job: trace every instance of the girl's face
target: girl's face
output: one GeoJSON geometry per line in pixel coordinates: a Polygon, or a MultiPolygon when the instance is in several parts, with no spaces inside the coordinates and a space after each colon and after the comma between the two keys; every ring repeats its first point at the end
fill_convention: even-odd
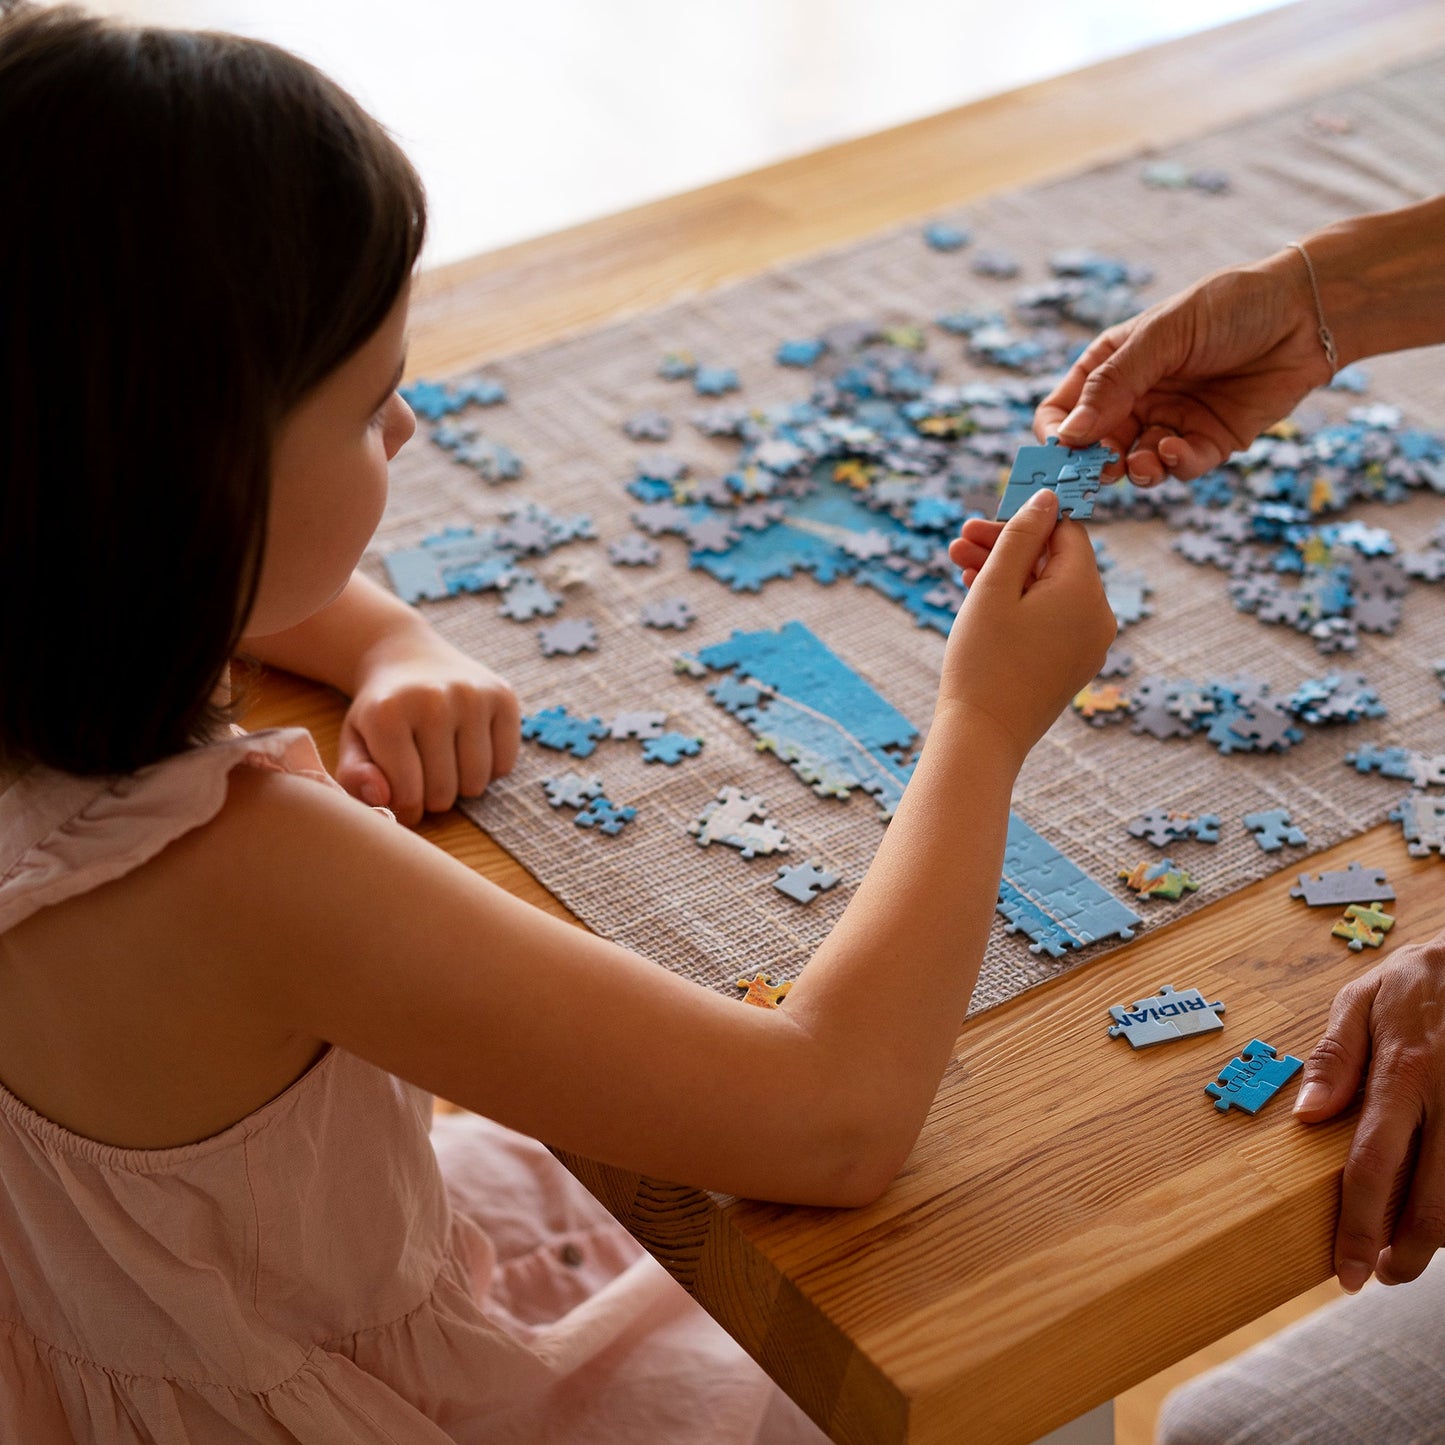
{"type": "Polygon", "coordinates": [[[322,609],[341,592],[381,519],[387,495],[387,465],[415,431],[415,416],[396,390],[402,373],[409,286],[402,294],[377,332],[298,404],[282,423],[274,448],[265,558],[255,603],[245,630],[248,637],[263,637],[286,631],[322,609]]]}

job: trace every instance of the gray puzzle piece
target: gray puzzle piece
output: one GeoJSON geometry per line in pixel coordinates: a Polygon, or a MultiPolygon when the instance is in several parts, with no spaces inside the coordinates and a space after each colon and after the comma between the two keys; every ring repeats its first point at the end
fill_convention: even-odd
{"type": "Polygon", "coordinates": [[[1165,985],[1153,996],[1139,1000],[1132,1007],[1112,1006],[1109,1011],[1115,1021],[1108,1031],[1110,1037],[1126,1036],[1133,1047],[1138,1048],[1222,1029],[1223,1021],[1218,1015],[1226,1010],[1221,1001],[1209,1003],[1196,987],[1177,991],[1170,985],[1165,985]]]}
{"type": "Polygon", "coordinates": [[[839,876],[824,869],[817,859],[810,859],[801,864],[784,866],[778,870],[778,876],[773,885],[778,890],[800,903],[810,903],[822,892],[834,887],[839,880],[839,876]]]}
{"type": "Polygon", "coordinates": [[[1303,899],[1310,906],[1338,906],[1347,904],[1381,902],[1394,899],[1396,895],[1383,870],[1365,867],[1353,860],[1344,870],[1322,872],[1314,878],[1301,872],[1297,886],[1291,888],[1291,897],[1303,899]]]}

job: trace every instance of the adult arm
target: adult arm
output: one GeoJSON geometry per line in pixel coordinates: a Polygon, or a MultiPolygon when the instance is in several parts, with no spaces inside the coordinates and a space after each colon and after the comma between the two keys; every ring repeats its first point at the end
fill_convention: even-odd
{"type": "Polygon", "coordinates": [[[1185,480],[1201,476],[1285,416],[1311,389],[1329,382],[1333,373],[1321,335],[1321,316],[1333,338],[1340,366],[1363,357],[1445,341],[1445,196],[1404,208],[1343,220],[1302,239],[1319,287],[1318,305],[1305,258],[1293,245],[1255,263],[1223,269],[1098,336],[1037,410],[1034,429],[1077,448],[1101,440],[1120,454],[1131,480],[1148,486],[1171,474],[1185,480]]]}

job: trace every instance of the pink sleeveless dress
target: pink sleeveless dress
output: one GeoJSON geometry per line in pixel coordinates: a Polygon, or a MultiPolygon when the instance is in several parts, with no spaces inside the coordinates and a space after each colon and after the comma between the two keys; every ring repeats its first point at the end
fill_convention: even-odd
{"type": "MultiPolygon", "coordinates": [[[[192,1445],[482,1445],[697,1445],[757,1441],[817,1444],[823,1436],[540,1144],[473,1115],[433,1117],[430,1095],[335,1047],[274,1100],[219,1134],[185,1146],[142,1151],[105,1145],[60,1128],[0,1086],[0,1442],[192,1445]]],[[[33,912],[129,872],[220,811],[233,767],[247,764],[299,773],[333,787],[305,730],[281,729],[230,738],[121,778],[97,781],[32,768],[0,795],[0,933],[33,912]]]]}

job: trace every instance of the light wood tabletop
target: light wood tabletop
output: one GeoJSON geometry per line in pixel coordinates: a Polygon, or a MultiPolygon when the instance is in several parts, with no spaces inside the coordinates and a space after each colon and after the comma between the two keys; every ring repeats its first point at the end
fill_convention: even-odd
{"type": "MultiPolygon", "coordinates": [[[[878,1204],[852,1212],[782,1207],[712,1195],[567,1157],[569,1166],[838,1442],[1030,1441],[1327,1278],[1339,1176],[1353,1120],[1306,1130],[1279,1104],[1255,1119],[1214,1111],[1202,1089],[1223,1056],[1219,1034],[1137,1053],[1101,1038],[1108,1010],[1170,983],[1197,985],[1258,1036],[1302,1056],[1319,1036],[1336,988],[1368,966],[1287,892],[1304,860],[1292,857],[1282,871],[978,1018],[964,1027],[927,1124],[906,1169],[878,1204]]],[[[1331,89],[1445,45],[1445,9],[1434,0],[1307,0],[1286,8],[422,276],[413,305],[411,365],[416,374],[442,375],[681,297],[930,212],[1204,130],[1331,89]]],[[[1387,868],[1398,898],[1395,946],[1445,929],[1439,859],[1409,859],[1396,829],[1384,825],[1308,862],[1312,870],[1359,858],[1387,868]]],[[[332,761],[343,700],[327,690],[276,672],[265,675],[248,726],[308,725],[332,761]]],[[[422,834],[513,892],[565,917],[567,911],[481,831],[456,812],[425,821],[422,834]]],[[[1233,1026],[1224,1038],[1241,1047],[1250,1035],[1233,1026]]]]}

